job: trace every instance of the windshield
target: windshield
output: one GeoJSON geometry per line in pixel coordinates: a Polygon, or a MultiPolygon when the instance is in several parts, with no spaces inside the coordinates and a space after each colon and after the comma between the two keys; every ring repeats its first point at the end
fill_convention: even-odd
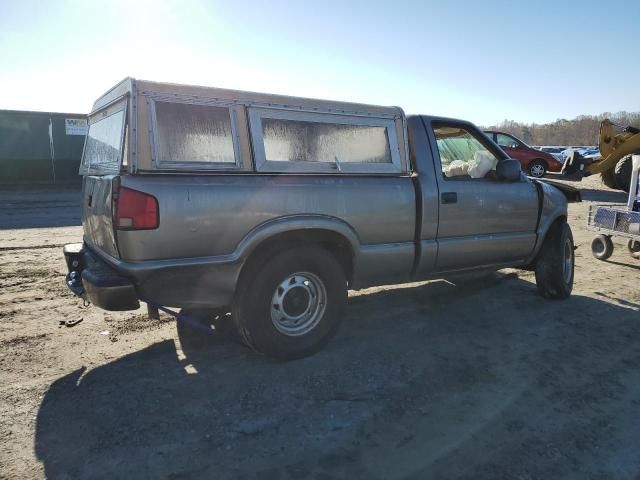
{"type": "Polygon", "coordinates": [[[90,124],[86,141],[82,162],[83,171],[112,172],[118,170],[121,158],[122,140],[124,120],[124,110],[119,110],[101,119],[90,124]]]}

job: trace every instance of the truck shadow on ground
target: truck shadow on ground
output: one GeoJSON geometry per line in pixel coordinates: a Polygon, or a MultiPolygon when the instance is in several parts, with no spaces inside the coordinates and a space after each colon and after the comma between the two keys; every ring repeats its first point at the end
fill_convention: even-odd
{"type": "Polygon", "coordinates": [[[163,341],[89,371],[80,369],[55,381],[45,395],[37,416],[35,450],[48,478],[346,478],[493,478],[500,476],[535,478],[586,477],[618,478],[640,464],[636,447],[640,439],[637,405],[640,401],[640,341],[640,320],[637,309],[579,296],[560,302],[540,299],[532,282],[509,276],[457,286],[442,282],[368,292],[352,297],[342,331],[325,349],[312,357],[289,363],[273,362],[233,343],[222,343],[209,349],[191,351],[183,345],[186,359],[177,354],[174,341],[163,341]]]}

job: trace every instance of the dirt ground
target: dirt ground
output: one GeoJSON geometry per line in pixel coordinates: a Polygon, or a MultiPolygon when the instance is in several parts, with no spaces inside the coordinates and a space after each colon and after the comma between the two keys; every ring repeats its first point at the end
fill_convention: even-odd
{"type": "Polygon", "coordinates": [[[280,364],[252,353],[238,343],[213,336],[211,347],[200,351],[179,343],[173,319],[148,320],[144,311],[113,313],[85,306],[65,289],[61,244],[80,240],[79,193],[72,190],[38,191],[2,190],[0,196],[0,478],[113,478],[405,479],[549,479],[553,478],[636,479],[640,473],[640,263],[632,259],[621,240],[609,262],[597,262],[590,253],[591,234],[584,228],[588,203],[625,202],[625,195],[602,188],[596,178],[582,182],[585,202],[570,206],[570,221],[578,248],[574,295],[566,301],[547,301],[538,296],[532,272],[502,270],[488,281],[430,282],[351,292],[347,316],[337,337],[314,357],[280,364]],[[59,322],[82,318],[81,323],[69,328],[59,322]]]}

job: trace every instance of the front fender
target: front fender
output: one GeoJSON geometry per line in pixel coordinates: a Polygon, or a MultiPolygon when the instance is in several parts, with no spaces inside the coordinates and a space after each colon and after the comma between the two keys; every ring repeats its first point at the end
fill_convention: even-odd
{"type": "Polygon", "coordinates": [[[568,204],[566,196],[559,189],[544,182],[538,182],[539,187],[539,195],[542,196],[540,204],[540,216],[536,233],[537,237],[536,244],[528,263],[530,263],[537,255],[551,226],[558,219],[567,219],[568,209],[568,204]]]}

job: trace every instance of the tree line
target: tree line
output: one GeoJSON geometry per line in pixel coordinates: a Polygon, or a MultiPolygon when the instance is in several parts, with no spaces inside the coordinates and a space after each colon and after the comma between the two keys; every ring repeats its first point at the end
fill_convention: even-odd
{"type": "Polygon", "coordinates": [[[589,115],[581,115],[571,120],[559,119],[551,123],[541,124],[532,123],[530,124],[517,122],[512,120],[506,120],[488,129],[503,131],[516,136],[529,145],[545,145],[578,146],[597,145],[600,122],[604,119],[609,118],[612,122],[626,126],[632,126],[640,128],[640,112],[629,112],[623,111],[615,113],[608,112],[593,116],[589,115]]]}

